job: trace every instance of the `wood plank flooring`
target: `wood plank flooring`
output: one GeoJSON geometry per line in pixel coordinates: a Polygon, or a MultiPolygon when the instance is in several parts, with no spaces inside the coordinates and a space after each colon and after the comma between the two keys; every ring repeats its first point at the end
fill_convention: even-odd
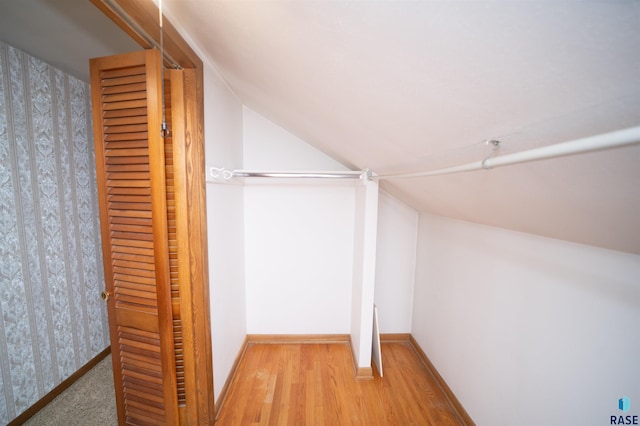
{"type": "Polygon", "coordinates": [[[382,345],[384,376],[368,380],[355,380],[350,346],[346,344],[250,344],[239,365],[237,374],[231,385],[227,398],[220,411],[216,425],[413,425],[458,425],[462,423],[408,342],[389,342],[382,345]]]}

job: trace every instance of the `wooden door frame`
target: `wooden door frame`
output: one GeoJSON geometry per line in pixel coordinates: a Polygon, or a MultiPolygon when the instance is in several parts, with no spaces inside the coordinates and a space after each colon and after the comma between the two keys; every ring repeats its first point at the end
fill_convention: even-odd
{"type": "MultiPolygon", "coordinates": [[[[178,247],[179,275],[181,300],[180,309],[184,315],[182,323],[185,355],[186,424],[213,424],[215,418],[209,293],[206,212],[206,198],[204,126],[203,62],[168,20],[163,19],[163,49],[184,71],[184,129],[180,131],[185,143],[178,143],[174,159],[176,202],[185,207],[176,211],[178,226],[182,226],[180,243],[178,247]]],[[[147,39],[151,38],[156,45],[160,45],[160,33],[158,21],[158,7],[150,0],[89,0],[145,49],[154,48],[147,39]],[[111,7],[111,3],[116,3],[119,9],[124,12],[125,17],[111,7]]]]}

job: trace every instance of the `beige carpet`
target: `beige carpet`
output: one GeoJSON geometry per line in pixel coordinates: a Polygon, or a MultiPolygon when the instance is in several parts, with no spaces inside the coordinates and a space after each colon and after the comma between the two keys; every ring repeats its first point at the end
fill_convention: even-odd
{"type": "Polygon", "coordinates": [[[111,356],[109,355],[24,424],[31,426],[37,425],[56,426],[104,426],[117,425],[117,417],[111,361],[111,356]]]}

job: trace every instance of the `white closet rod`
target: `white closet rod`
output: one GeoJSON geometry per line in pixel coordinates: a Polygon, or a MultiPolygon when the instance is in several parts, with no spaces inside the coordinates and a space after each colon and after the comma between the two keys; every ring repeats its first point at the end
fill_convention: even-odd
{"type": "Polygon", "coordinates": [[[332,171],[314,171],[310,172],[296,171],[259,171],[235,170],[231,173],[233,177],[256,177],[279,178],[324,178],[339,179],[350,178],[355,179],[360,178],[364,172],[360,171],[330,172],[332,171]]]}
{"type": "Polygon", "coordinates": [[[208,166],[208,177],[207,181],[212,183],[219,182],[227,182],[236,177],[245,178],[269,178],[318,179],[357,179],[366,177],[367,179],[371,178],[371,174],[370,170],[358,171],[279,171],[269,170],[265,171],[243,170],[232,170],[208,166]]]}
{"type": "Polygon", "coordinates": [[[495,157],[451,167],[420,172],[373,175],[373,179],[387,179],[402,178],[423,177],[486,169],[515,164],[596,151],[636,144],[640,144],[640,126],[608,133],[523,151],[516,153],[495,157]]]}
{"type": "Polygon", "coordinates": [[[318,178],[327,179],[325,178],[334,179],[359,179],[363,172],[292,172],[270,171],[233,170],[233,177],[261,177],[284,178],[297,178],[320,179],[318,178]]]}

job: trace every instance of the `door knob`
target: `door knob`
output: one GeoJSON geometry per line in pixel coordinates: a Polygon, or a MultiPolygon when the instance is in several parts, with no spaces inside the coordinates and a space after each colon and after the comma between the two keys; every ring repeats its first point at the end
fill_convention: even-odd
{"type": "Polygon", "coordinates": [[[102,291],[101,294],[101,298],[106,302],[108,301],[111,295],[108,291],[102,291]]]}

